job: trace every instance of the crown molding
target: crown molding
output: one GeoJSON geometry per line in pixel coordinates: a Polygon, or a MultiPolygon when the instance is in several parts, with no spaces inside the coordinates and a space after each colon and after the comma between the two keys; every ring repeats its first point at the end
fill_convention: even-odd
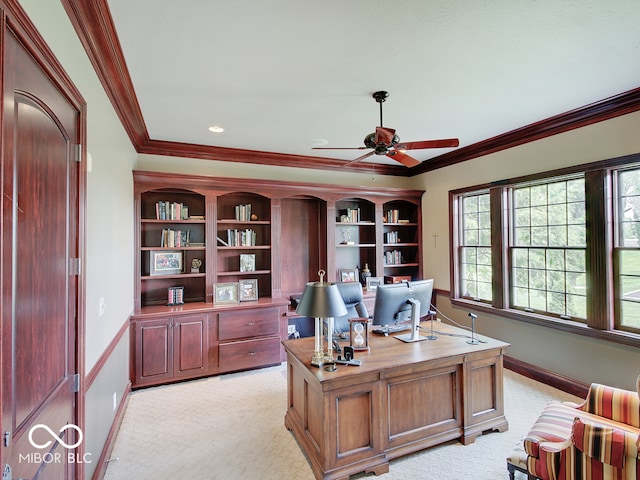
{"type": "Polygon", "coordinates": [[[150,154],[256,164],[399,176],[409,177],[476,158],[622,115],[640,110],[640,88],[635,89],[549,118],[432,158],[413,168],[384,164],[358,163],[347,166],[341,160],[319,157],[192,144],[150,139],[121,48],[109,9],[107,0],[61,0],[63,5],[98,76],[137,152],[150,154]]]}

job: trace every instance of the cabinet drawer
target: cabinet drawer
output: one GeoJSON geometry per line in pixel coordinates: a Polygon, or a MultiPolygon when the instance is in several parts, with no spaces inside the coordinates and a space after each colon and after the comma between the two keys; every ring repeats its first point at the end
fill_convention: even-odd
{"type": "Polygon", "coordinates": [[[260,336],[277,335],[279,330],[278,308],[263,308],[261,309],[223,312],[219,314],[219,340],[222,341],[260,336]]]}
{"type": "Polygon", "coordinates": [[[277,336],[272,338],[267,338],[234,342],[219,345],[219,365],[221,370],[239,370],[273,364],[280,363],[280,340],[277,336]]]}

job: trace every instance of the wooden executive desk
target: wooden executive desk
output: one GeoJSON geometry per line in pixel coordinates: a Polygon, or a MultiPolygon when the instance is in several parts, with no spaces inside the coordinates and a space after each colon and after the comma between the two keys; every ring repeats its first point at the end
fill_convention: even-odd
{"type": "MultiPolygon", "coordinates": [[[[508,344],[497,340],[481,337],[489,342],[471,346],[466,339],[436,333],[438,340],[405,343],[393,338],[369,334],[370,352],[355,352],[362,363],[360,367],[338,365],[338,370],[332,373],[310,365],[314,344],[314,337],[283,341],[288,363],[288,406],[284,425],[291,430],[308,459],[317,479],[348,479],[349,475],[364,471],[379,474],[388,472],[391,459],[457,438],[464,444],[472,443],[478,435],[487,430],[507,431],[508,423],[504,415],[503,386],[503,353],[508,344]]],[[[436,332],[469,335],[468,331],[436,322],[433,327],[436,332]]],[[[429,322],[423,322],[422,327],[430,328],[429,322]]]]}

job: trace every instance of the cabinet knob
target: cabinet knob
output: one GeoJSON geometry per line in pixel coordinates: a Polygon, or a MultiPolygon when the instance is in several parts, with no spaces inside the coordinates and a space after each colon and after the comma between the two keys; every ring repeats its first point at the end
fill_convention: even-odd
{"type": "Polygon", "coordinates": [[[257,354],[254,352],[249,352],[248,355],[250,356],[254,356],[257,354]]]}

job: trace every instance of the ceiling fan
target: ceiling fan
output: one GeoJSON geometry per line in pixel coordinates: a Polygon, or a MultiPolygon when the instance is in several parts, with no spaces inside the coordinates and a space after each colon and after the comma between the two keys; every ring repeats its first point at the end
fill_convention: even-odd
{"type": "Polygon", "coordinates": [[[373,149],[373,150],[345,164],[350,165],[373,155],[384,155],[408,167],[412,167],[420,164],[421,162],[403,152],[406,150],[418,150],[422,149],[456,147],[460,144],[457,138],[408,142],[401,143],[399,138],[395,133],[395,129],[383,127],[382,103],[387,99],[389,95],[387,91],[376,91],[372,96],[380,106],[380,126],[376,127],[376,131],[366,136],[364,140],[364,146],[358,147],[312,147],[312,149],[333,150],[356,150],[373,149]]]}

